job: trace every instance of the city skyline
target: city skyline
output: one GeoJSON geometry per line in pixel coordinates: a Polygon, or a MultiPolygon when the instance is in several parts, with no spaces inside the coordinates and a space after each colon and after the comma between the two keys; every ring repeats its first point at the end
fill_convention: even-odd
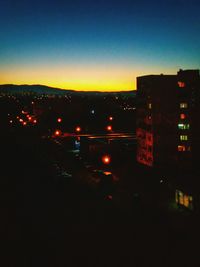
{"type": "Polygon", "coordinates": [[[73,1],[14,1],[10,0],[2,3],[0,14],[0,21],[3,26],[1,30],[2,41],[0,47],[0,84],[39,84],[66,89],[93,91],[121,91],[136,89],[136,77],[149,74],[175,74],[178,69],[200,69],[200,58],[199,54],[200,38],[199,34],[200,26],[199,12],[200,8],[200,3],[195,0],[189,2],[184,0],[168,1],[112,1],[73,1]]]}

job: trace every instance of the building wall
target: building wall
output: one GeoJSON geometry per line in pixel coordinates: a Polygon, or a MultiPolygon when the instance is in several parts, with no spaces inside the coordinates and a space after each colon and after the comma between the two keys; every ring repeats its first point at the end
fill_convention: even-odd
{"type": "Polygon", "coordinates": [[[200,91],[199,83],[200,79],[198,70],[179,71],[177,75],[153,75],[138,77],[137,80],[137,120],[136,124],[137,142],[137,162],[150,166],[163,166],[175,166],[178,164],[181,166],[191,166],[197,152],[195,150],[199,149],[200,137],[200,127],[197,123],[200,114],[199,111],[199,89],[200,91]],[[151,136],[152,141],[150,144],[148,136],[151,136]]]}

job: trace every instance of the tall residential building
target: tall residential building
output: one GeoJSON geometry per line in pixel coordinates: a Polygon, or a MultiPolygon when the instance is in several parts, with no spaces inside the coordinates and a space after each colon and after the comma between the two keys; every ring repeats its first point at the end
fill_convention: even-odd
{"type": "Polygon", "coordinates": [[[190,167],[194,163],[198,164],[200,157],[198,159],[198,155],[200,152],[200,125],[199,121],[200,115],[200,76],[198,70],[181,70],[175,75],[152,75],[137,77],[137,123],[136,127],[137,143],[137,161],[145,165],[152,166],[171,166],[190,167]]]}

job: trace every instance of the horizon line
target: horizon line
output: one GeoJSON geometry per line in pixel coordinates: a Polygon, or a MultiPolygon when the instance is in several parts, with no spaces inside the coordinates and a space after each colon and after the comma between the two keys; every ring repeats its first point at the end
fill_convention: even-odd
{"type": "Polygon", "coordinates": [[[41,86],[48,87],[48,88],[61,90],[68,91],[85,92],[103,92],[107,93],[124,92],[135,91],[138,89],[129,89],[113,90],[105,90],[101,89],[97,90],[93,89],[95,90],[81,89],[83,90],[64,88],[51,86],[43,84],[25,84],[27,83],[23,84],[17,84],[11,83],[8,83],[4,84],[0,84],[0,86],[10,86],[8,85],[13,86],[41,86]]]}

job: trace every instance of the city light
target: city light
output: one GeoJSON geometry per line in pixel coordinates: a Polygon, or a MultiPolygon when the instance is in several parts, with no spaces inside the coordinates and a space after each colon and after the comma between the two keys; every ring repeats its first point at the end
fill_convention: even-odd
{"type": "Polygon", "coordinates": [[[105,164],[110,164],[111,160],[111,157],[108,155],[104,155],[102,158],[102,162],[105,164]]]}
{"type": "Polygon", "coordinates": [[[57,122],[61,123],[63,121],[61,120],[63,119],[59,118],[58,117],[57,122]]]}
{"type": "Polygon", "coordinates": [[[60,130],[56,130],[55,132],[55,136],[60,136],[61,132],[60,130]]]}
{"type": "Polygon", "coordinates": [[[178,84],[179,88],[184,88],[185,87],[185,83],[181,81],[178,81],[178,84]]]}
{"type": "Polygon", "coordinates": [[[109,120],[112,121],[113,119],[112,115],[111,117],[110,115],[109,120]]]}
{"type": "Polygon", "coordinates": [[[78,125],[75,130],[77,131],[75,132],[80,132],[81,130],[81,129],[78,125]]]}
{"type": "Polygon", "coordinates": [[[112,126],[110,124],[108,127],[107,125],[107,130],[110,131],[112,131],[112,126]]]}
{"type": "Polygon", "coordinates": [[[186,116],[183,112],[181,115],[180,113],[180,118],[183,119],[187,118],[186,117],[186,116]]]}

